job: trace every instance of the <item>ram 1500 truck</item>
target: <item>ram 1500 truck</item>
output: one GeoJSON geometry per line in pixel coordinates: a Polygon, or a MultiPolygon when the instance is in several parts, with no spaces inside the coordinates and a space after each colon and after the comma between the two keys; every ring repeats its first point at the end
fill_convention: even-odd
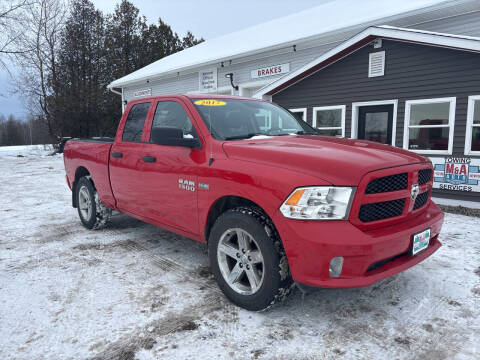
{"type": "Polygon", "coordinates": [[[264,309],[285,296],[294,282],[318,287],[335,288],[364,287],[411,267],[433,254],[441,245],[438,238],[443,221],[443,213],[431,199],[433,165],[426,158],[408,151],[370,141],[320,136],[316,130],[284,109],[270,102],[245,98],[204,95],[174,95],[138,99],[128,103],[114,139],[72,139],[67,142],[64,153],[67,182],[72,191],[72,202],[85,228],[96,229],[106,225],[113,209],[208,245],[211,269],[221,289],[232,302],[251,311],[264,309]]]}

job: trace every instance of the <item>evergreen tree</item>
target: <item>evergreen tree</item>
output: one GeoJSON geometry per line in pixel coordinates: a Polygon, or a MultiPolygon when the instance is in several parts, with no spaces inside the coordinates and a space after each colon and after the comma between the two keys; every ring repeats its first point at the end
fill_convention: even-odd
{"type": "Polygon", "coordinates": [[[91,136],[100,133],[103,129],[102,118],[103,114],[101,100],[105,93],[105,87],[108,77],[105,73],[105,68],[107,64],[105,60],[104,37],[104,19],[102,13],[95,9],[94,5],[88,0],[73,0],[71,14],[67,20],[62,39],[58,61],[57,72],[59,77],[62,81],[57,90],[54,101],[61,126],[61,135],[84,136],[91,136]]]}

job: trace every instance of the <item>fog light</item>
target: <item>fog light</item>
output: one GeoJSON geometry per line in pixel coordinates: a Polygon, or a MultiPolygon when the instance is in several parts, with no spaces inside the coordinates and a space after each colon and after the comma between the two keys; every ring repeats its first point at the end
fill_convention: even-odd
{"type": "Polygon", "coordinates": [[[344,258],[342,257],[335,257],[331,259],[330,264],[329,271],[330,277],[331,277],[335,278],[340,276],[342,271],[343,264],[344,258]]]}

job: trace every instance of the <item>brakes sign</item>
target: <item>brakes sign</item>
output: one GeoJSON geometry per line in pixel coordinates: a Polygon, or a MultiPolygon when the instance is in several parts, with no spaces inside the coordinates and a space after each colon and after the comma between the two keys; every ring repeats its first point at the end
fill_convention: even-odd
{"type": "Polygon", "coordinates": [[[195,105],[204,106],[225,106],[226,104],[226,102],[212,99],[201,99],[203,100],[198,100],[194,102],[195,105]]]}

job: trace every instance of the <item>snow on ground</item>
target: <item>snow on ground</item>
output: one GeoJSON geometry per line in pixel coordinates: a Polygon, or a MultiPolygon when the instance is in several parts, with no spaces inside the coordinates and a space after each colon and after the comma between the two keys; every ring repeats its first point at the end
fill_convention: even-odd
{"type": "Polygon", "coordinates": [[[111,226],[104,230],[90,232],[81,226],[75,209],[70,206],[70,193],[65,183],[62,156],[47,156],[49,150],[24,148],[18,150],[26,157],[18,157],[14,149],[0,149],[0,359],[153,359],[164,358],[187,359],[211,358],[262,359],[386,359],[479,359],[480,329],[480,218],[448,214],[441,238],[444,245],[435,255],[412,269],[363,289],[336,290],[318,289],[303,293],[297,289],[282,303],[266,312],[252,313],[233,306],[225,299],[210,276],[205,246],[120,214],[115,215],[111,226]]]}

